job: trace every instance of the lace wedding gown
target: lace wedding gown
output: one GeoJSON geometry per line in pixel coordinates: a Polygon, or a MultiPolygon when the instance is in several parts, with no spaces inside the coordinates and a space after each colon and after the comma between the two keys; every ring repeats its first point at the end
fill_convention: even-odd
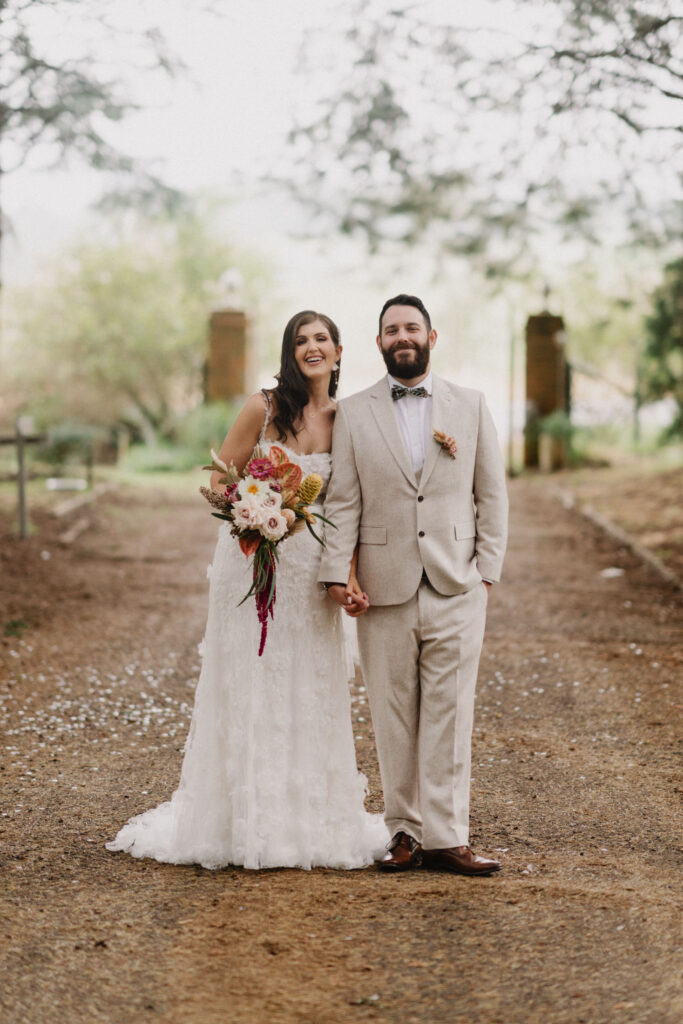
{"type": "MultiPolygon", "coordinates": [[[[244,557],[226,522],[220,528],[213,564],[209,568],[210,590],[207,629],[200,649],[202,664],[179,783],[170,800],[131,819],[106,846],[110,850],[172,863],[198,863],[210,869],[234,864],[250,868],[323,866],[346,869],[366,866],[382,853],[389,837],[381,816],[364,812],[365,777],[357,772],[350,711],[349,662],[345,647],[340,611],[316,581],[321,548],[307,530],[297,533],[279,545],[276,602],[263,655],[258,657],[260,630],[253,598],[238,606],[251,584],[251,560],[244,557]]],[[[320,473],[326,488],[330,473],[330,454],[299,455],[287,449],[288,456],[306,472],[320,473]]]]}

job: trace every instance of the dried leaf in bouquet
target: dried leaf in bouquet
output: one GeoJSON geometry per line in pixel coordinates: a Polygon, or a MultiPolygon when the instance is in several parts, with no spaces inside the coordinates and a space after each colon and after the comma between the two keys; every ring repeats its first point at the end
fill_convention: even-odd
{"type": "Polygon", "coordinates": [[[212,489],[204,486],[200,486],[199,491],[212,506],[224,512],[230,509],[232,503],[227,499],[224,490],[212,489]]]}

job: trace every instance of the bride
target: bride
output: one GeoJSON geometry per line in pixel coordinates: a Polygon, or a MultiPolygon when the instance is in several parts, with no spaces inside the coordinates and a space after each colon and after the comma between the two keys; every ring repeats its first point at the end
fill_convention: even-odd
{"type": "MultiPolygon", "coordinates": [[[[226,522],[221,524],[210,577],[208,621],[201,648],[202,664],[178,788],[168,801],[131,819],[106,848],[171,863],[198,863],[212,870],[230,864],[247,868],[294,867],[362,868],[383,852],[388,836],[381,817],[364,811],[365,777],[357,772],[352,731],[348,682],[350,671],[339,610],[316,581],[321,546],[306,530],[287,538],[278,548],[277,599],[264,653],[258,658],[260,627],[252,598],[239,606],[251,583],[251,560],[246,559],[226,522]]],[[[324,314],[306,310],[292,317],[285,328],[276,388],[253,395],[245,404],[220,448],[220,459],[242,471],[257,445],[278,444],[305,473],[319,473],[326,489],[330,474],[330,449],[341,348],[337,326],[324,314]]],[[[352,574],[347,591],[351,615],[364,610],[366,599],[352,574]]],[[[212,474],[211,487],[217,486],[219,474],[212,474]]]]}

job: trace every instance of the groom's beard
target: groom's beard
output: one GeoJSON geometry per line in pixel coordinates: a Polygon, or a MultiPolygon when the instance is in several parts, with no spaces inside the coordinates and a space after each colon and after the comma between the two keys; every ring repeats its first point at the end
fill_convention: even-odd
{"type": "Polygon", "coordinates": [[[382,347],[382,355],[389,374],[393,377],[400,380],[408,380],[421,376],[426,373],[430,359],[430,352],[429,343],[422,345],[412,343],[408,345],[402,344],[394,346],[387,350],[382,347]],[[397,356],[398,351],[404,352],[410,350],[410,356],[404,355],[397,356]]]}

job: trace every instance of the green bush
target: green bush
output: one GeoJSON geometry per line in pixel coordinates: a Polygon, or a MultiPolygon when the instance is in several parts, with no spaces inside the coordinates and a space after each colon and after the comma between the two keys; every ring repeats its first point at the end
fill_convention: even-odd
{"type": "Polygon", "coordinates": [[[200,464],[206,460],[211,448],[218,450],[235,418],[241,403],[231,402],[204,403],[179,418],[174,426],[173,433],[179,447],[195,453],[200,464]]]}
{"type": "Polygon", "coordinates": [[[537,428],[539,435],[543,434],[559,440],[571,441],[574,430],[570,417],[564,410],[555,410],[554,412],[542,418],[538,421],[537,428]]]}
{"type": "Polygon", "coordinates": [[[48,439],[45,444],[38,445],[34,452],[34,460],[56,466],[62,466],[72,461],[77,462],[83,462],[88,458],[95,443],[106,438],[107,434],[102,428],[74,421],[65,421],[49,428],[47,433],[48,439]]]}
{"type": "Polygon", "coordinates": [[[210,462],[210,448],[218,450],[237,413],[239,406],[233,402],[214,402],[209,404],[203,404],[181,417],[174,423],[172,432],[176,442],[165,441],[153,446],[138,444],[131,446],[123,462],[123,468],[130,471],[144,473],[181,471],[197,468],[210,462]]]}
{"type": "Polygon", "coordinates": [[[166,442],[155,445],[147,445],[140,443],[132,445],[121,462],[121,469],[135,473],[171,472],[181,469],[191,468],[181,454],[178,448],[166,442]]]}

